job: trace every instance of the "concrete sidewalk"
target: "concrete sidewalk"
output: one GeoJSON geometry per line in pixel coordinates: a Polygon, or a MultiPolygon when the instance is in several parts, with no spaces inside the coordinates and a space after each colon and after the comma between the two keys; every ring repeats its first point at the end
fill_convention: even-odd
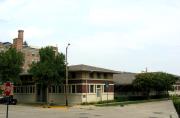
{"type": "MultiPolygon", "coordinates": [[[[76,106],[68,108],[59,107],[51,108],[47,108],[28,106],[20,105],[10,106],[9,118],[178,118],[178,116],[173,105],[172,101],[168,100],[164,101],[152,102],[144,103],[127,105],[123,107],[119,106],[107,107],[84,106],[76,106]]],[[[0,118],[5,118],[6,109],[6,105],[0,105],[0,118]]]]}

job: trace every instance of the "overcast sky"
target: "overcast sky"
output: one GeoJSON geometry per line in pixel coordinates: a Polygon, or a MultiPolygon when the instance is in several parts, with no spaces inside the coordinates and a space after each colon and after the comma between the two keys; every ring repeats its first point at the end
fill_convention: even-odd
{"type": "Polygon", "coordinates": [[[13,38],[17,37],[17,32],[20,28],[24,30],[24,37],[28,44],[39,47],[49,45],[58,45],[60,51],[64,53],[66,45],[69,43],[71,44],[68,50],[68,56],[69,64],[84,64],[102,67],[121,71],[136,72],[140,72],[147,67],[149,71],[162,71],[180,75],[180,0],[0,0],[0,42],[10,41],[11,43],[13,38]]]}

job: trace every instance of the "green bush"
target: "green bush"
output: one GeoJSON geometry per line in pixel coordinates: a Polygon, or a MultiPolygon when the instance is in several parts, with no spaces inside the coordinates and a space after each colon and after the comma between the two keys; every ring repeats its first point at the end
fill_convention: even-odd
{"type": "Polygon", "coordinates": [[[180,97],[174,96],[171,97],[175,107],[178,114],[179,116],[180,114],[180,97]]]}
{"type": "Polygon", "coordinates": [[[129,100],[127,96],[122,96],[120,97],[115,97],[115,101],[117,102],[128,101],[129,100]]]}
{"type": "Polygon", "coordinates": [[[167,98],[170,96],[163,94],[165,95],[157,95],[149,96],[147,99],[147,96],[127,96],[115,97],[115,101],[117,102],[130,101],[144,100],[151,99],[156,99],[167,98]]]}

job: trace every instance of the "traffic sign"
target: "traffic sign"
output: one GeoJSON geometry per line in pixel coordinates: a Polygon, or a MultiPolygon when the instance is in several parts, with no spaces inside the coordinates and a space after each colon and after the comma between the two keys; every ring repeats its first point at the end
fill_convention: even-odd
{"type": "Polygon", "coordinates": [[[13,95],[13,84],[11,82],[7,82],[5,83],[4,84],[4,95],[7,96],[13,95]]]}
{"type": "Polygon", "coordinates": [[[105,87],[108,88],[109,86],[109,85],[108,81],[105,81],[105,87]]]}

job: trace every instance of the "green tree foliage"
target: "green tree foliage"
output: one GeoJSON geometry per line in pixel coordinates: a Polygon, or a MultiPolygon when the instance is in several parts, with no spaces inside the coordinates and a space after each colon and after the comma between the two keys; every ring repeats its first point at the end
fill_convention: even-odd
{"type": "Polygon", "coordinates": [[[23,53],[22,53],[18,51],[14,48],[9,48],[8,50],[4,52],[0,52],[0,82],[3,82],[10,81],[16,84],[16,83],[20,83],[21,82],[19,76],[19,75],[22,71],[22,66],[24,62],[24,57],[23,53]]]}
{"type": "Polygon", "coordinates": [[[46,48],[41,48],[39,52],[40,56],[40,61],[36,63],[33,63],[30,68],[29,72],[32,74],[35,79],[35,81],[39,83],[40,84],[47,86],[47,87],[53,84],[57,84],[61,83],[64,78],[65,80],[65,58],[64,54],[60,53],[58,53],[56,54],[52,47],[44,47],[46,48]]]}
{"type": "Polygon", "coordinates": [[[172,85],[175,84],[175,83],[177,79],[178,78],[173,75],[167,73],[161,72],[157,72],[153,73],[153,72],[151,73],[141,73],[136,75],[136,79],[133,82],[133,86],[137,89],[145,93],[146,96],[149,96],[150,91],[156,91],[158,93],[162,91],[166,91],[167,92],[168,90],[172,90],[172,85]]]}

